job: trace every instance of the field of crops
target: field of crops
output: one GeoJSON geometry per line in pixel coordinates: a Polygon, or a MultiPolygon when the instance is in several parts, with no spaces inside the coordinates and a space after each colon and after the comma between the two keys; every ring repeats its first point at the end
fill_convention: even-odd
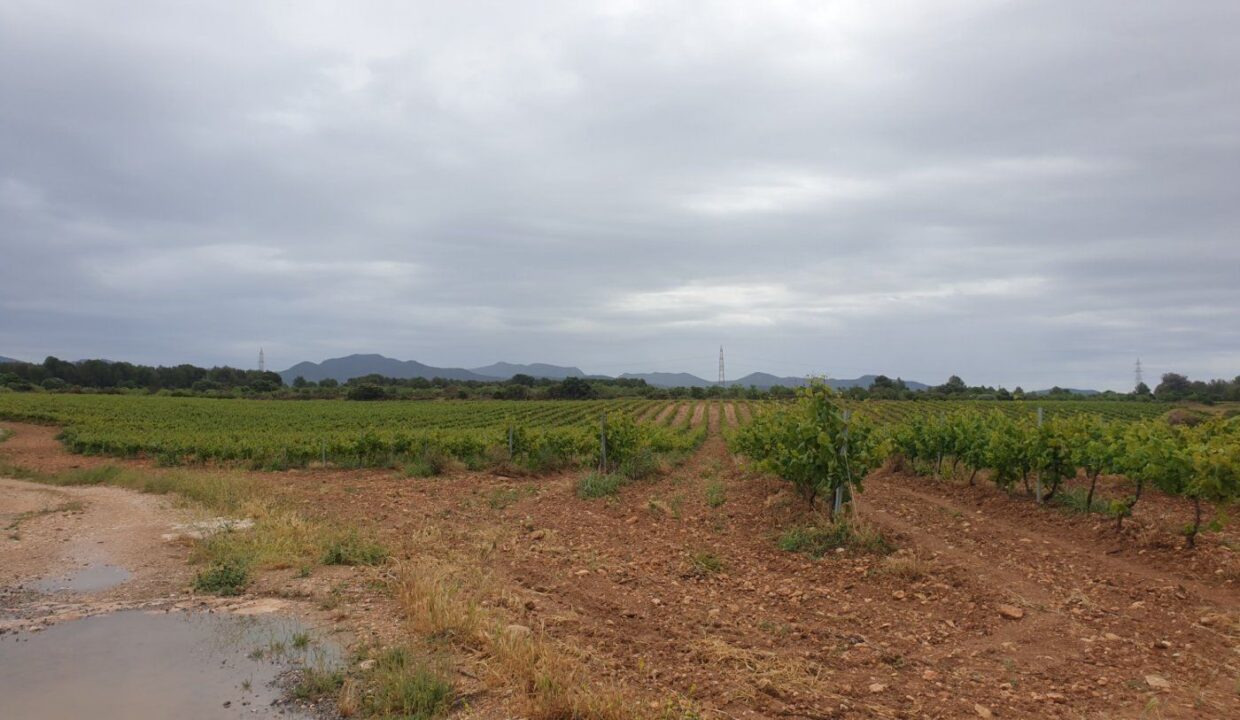
{"type": "Polygon", "coordinates": [[[606,414],[613,423],[625,419],[641,421],[653,449],[661,452],[690,450],[701,442],[706,427],[693,427],[687,412],[669,413],[655,420],[668,403],[631,399],[612,401],[554,402],[461,401],[457,402],[238,401],[191,398],[91,395],[0,394],[0,418],[63,425],[63,440],[72,451],[88,454],[153,457],[169,465],[206,461],[242,462],[251,466],[274,469],[323,461],[344,466],[384,466],[405,456],[440,453],[464,460],[487,458],[509,450],[509,428],[513,428],[514,454],[555,453],[567,459],[593,455],[598,451],[600,418],[606,414]]]}
{"type": "MultiPolygon", "coordinates": [[[[600,418],[605,415],[614,423],[627,422],[642,427],[643,442],[657,452],[685,452],[698,446],[707,434],[708,417],[716,417],[723,426],[743,425],[776,404],[771,402],[630,399],[586,401],[427,401],[391,402],[223,400],[156,396],[0,393],[0,418],[56,424],[64,427],[63,441],[75,452],[129,457],[148,456],[170,465],[209,461],[242,463],[251,467],[276,469],[319,462],[345,466],[378,466],[394,463],[405,457],[437,453],[473,463],[508,457],[510,436],[512,455],[588,464],[600,454],[600,418]]],[[[950,413],[965,407],[994,407],[1014,417],[1034,414],[1036,405],[1028,403],[864,401],[847,404],[859,415],[881,424],[903,421],[917,415],[950,413]]],[[[1166,406],[1154,404],[1089,402],[1046,402],[1047,416],[1090,412],[1114,419],[1132,419],[1166,412],[1166,406]]]]}

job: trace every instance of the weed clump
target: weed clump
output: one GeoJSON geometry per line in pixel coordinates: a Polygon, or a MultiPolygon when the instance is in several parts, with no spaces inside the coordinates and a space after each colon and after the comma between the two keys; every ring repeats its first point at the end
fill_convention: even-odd
{"type": "Polygon", "coordinates": [[[796,526],[784,532],[778,539],[778,546],[784,551],[806,553],[817,559],[840,548],[876,554],[888,554],[894,549],[888,540],[875,528],[845,519],[841,519],[829,524],[796,526]]]}
{"type": "Polygon", "coordinates": [[[428,720],[442,714],[450,708],[455,693],[452,685],[442,672],[404,648],[392,648],[379,657],[371,673],[372,692],[366,695],[363,702],[364,714],[385,717],[397,717],[412,720],[428,720]]]}
{"type": "Polygon", "coordinates": [[[608,474],[597,472],[592,472],[578,480],[576,492],[579,498],[592,499],[616,495],[621,487],[625,484],[626,479],[623,475],[615,474],[608,474]]]}
{"type": "Polygon", "coordinates": [[[1096,497],[1087,505],[1088,492],[1083,488],[1072,488],[1055,495],[1052,501],[1057,505],[1071,512],[1106,514],[1109,509],[1109,502],[1096,497]]]}
{"type": "Polygon", "coordinates": [[[661,466],[653,450],[648,447],[641,447],[636,450],[628,457],[622,461],[619,467],[619,474],[630,480],[644,480],[657,474],[661,471],[661,466]]]}
{"type": "Polygon", "coordinates": [[[350,529],[345,532],[329,539],[325,548],[322,561],[324,565],[343,565],[347,566],[376,565],[382,564],[388,557],[388,553],[385,547],[373,540],[364,537],[355,529],[350,529]]]}
{"type": "Polygon", "coordinates": [[[292,694],[296,699],[315,701],[322,699],[337,693],[345,683],[345,676],[343,672],[337,669],[326,669],[315,667],[307,667],[301,671],[299,679],[292,689],[292,694]]]}
{"type": "Polygon", "coordinates": [[[424,478],[438,476],[454,468],[458,463],[453,457],[439,450],[428,449],[414,456],[404,467],[405,475],[411,477],[424,478]]]}
{"type": "Polygon", "coordinates": [[[689,559],[691,573],[700,577],[711,575],[720,572],[724,569],[724,563],[718,556],[710,552],[700,551],[692,554],[689,559]]]}
{"type": "Polygon", "coordinates": [[[930,572],[930,567],[927,561],[913,554],[897,553],[886,558],[877,569],[878,573],[900,578],[907,581],[916,581],[925,578],[930,572]]]}
{"type": "Polygon", "coordinates": [[[194,581],[194,589],[199,592],[209,593],[224,596],[236,596],[241,594],[250,583],[250,566],[246,560],[239,558],[228,558],[213,565],[197,574],[194,581]]]}
{"type": "Polygon", "coordinates": [[[714,508],[722,506],[726,501],[726,495],[725,488],[722,482],[716,480],[710,482],[706,487],[705,493],[708,506],[714,508]]]}

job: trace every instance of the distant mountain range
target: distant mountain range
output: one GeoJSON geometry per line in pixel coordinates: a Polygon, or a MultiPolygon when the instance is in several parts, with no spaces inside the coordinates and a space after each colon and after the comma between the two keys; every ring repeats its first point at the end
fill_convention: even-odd
{"type": "MultiPolygon", "coordinates": [[[[533,377],[560,380],[568,377],[591,378],[605,378],[609,376],[586,375],[580,368],[539,363],[521,364],[502,362],[475,368],[447,368],[435,367],[414,361],[402,361],[375,354],[356,354],[345,357],[329,359],[319,363],[301,362],[279,373],[287,384],[299,377],[316,382],[329,378],[344,382],[352,378],[373,374],[400,379],[416,378],[487,381],[506,380],[518,374],[525,374],[533,377]]],[[[640,379],[655,387],[708,387],[716,383],[688,373],[651,372],[647,373],[623,373],[621,379],[640,379]]],[[[781,377],[766,373],[755,372],[738,379],[727,381],[727,385],[751,386],[767,389],[773,386],[798,387],[808,384],[807,377],[781,377]]],[[[866,375],[853,379],[827,379],[827,384],[836,389],[870,386],[876,375],[866,375]]],[[[919,382],[904,381],[911,390],[922,390],[929,386],[919,382]]]]}
{"type": "Polygon", "coordinates": [[[11,358],[3,356],[0,356],[0,364],[7,363],[16,363],[21,361],[11,358]]]}

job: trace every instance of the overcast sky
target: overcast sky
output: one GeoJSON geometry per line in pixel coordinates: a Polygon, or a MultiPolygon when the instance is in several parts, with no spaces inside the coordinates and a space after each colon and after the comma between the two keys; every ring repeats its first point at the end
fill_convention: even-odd
{"type": "Polygon", "coordinates": [[[0,0],[0,355],[254,366],[261,345],[274,369],[354,352],[372,352],[444,366],[536,361],[577,365],[589,372],[688,371],[713,379],[719,344],[726,345],[730,378],[758,369],[786,375],[885,373],[935,383],[956,372],[970,383],[1129,389],[1138,355],[1151,377],[1173,369],[1199,378],[1240,375],[1240,3],[1235,0],[1155,1],[688,3],[38,2],[0,0]]]}

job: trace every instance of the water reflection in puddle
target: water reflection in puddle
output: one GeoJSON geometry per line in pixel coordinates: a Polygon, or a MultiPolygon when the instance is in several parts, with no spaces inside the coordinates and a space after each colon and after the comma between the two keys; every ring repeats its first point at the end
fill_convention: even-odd
{"type": "Polygon", "coordinates": [[[63,591],[80,592],[92,592],[106,589],[124,582],[132,576],[126,568],[107,564],[93,564],[63,576],[42,579],[30,584],[31,588],[39,592],[47,593],[63,591]]]}
{"type": "Polygon", "coordinates": [[[335,647],[314,643],[301,625],[287,618],[125,611],[55,625],[40,633],[0,637],[0,716],[7,718],[126,720],[134,718],[178,718],[184,720],[211,720],[245,717],[271,718],[299,716],[288,709],[272,705],[281,693],[270,685],[291,661],[326,666],[340,661],[335,647]]]}

